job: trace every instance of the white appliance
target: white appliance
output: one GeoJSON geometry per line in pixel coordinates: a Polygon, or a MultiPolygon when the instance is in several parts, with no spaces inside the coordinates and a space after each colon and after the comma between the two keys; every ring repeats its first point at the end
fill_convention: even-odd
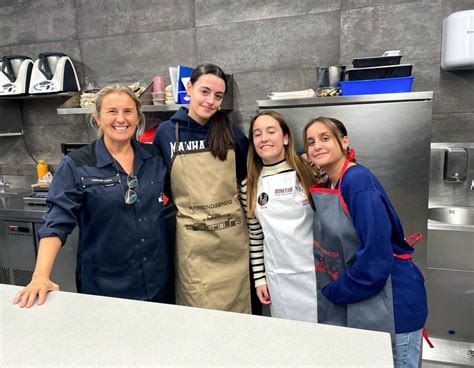
{"type": "Polygon", "coordinates": [[[467,10],[453,13],[444,19],[443,24],[441,59],[441,67],[446,70],[467,69],[474,69],[474,10],[467,10]]]}
{"type": "Polygon", "coordinates": [[[33,66],[33,62],[30,57],[18,55],[5,55],[0,62],[0,95],[4,96],[7,95],[20,95],[28,93],[30,78],[33,66]]]}
{"type": "Polygon", "coordinates": [[[40,53],[38,59],[34,62],[29,89],[29,94],[39,94],[65,92],[76,91],[80,91],[80,86],[74,66],[71,60],[66,54],[57,52],[40,53]]]}

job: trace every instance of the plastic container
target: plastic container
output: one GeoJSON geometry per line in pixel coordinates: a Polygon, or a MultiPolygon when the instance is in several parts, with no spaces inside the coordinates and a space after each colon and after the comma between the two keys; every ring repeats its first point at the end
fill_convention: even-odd
{"type": "Polygon", "coordinates": [[[37,174],[38,180],[41,180],[48,172],[48,166],[45,162],[44,160],[38,160],[37,165],[37,174]]]}
{"type": "Polygon", "coordinates": [[[158,75],[153,77],[152,82],[153,83],[152,92],[165,92],[165,83],[164,78],[162,75],[158,75]]]}
{"type": "Polygon", "coordinates": [[[152,100],[154,105],[161,105],[165,104],[165,100],[166,96],[165,92],[152,92],[152,100]]]}
{"type": "Polygon", "coordinates": [[[406,77],[411,76],[413,64],[400,64],[400,65],[386,66],[373,67],[363,68],[355,68],[347,69],[346,73],[348,77],[347,79],[351,81],[356,80],[380,79],[385,78],[393,78],[406,77]]]}
{"type": "Polygon", "coordinates": [[[411,90],[413,81],[415,78],[410,76],[410,77],[375,79],[370,80],[348,81],[341,81],[342,96],[374,94],[393,93],[410,92],[411,90]]]}
{"type": "Polygon", "coordinates": [[[395,55],[393,56],[383,56],[375,57],[359,58],[353,59],[352,63],[355,68],[370,67],[378,66],[395,65],[399,64],[402,57],[402,55],[395,55]]]}

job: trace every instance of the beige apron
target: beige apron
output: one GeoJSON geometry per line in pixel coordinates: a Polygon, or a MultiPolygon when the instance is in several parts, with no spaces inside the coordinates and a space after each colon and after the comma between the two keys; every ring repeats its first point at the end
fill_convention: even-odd
{"type": "MultiPolygon", "coordinates": [[[[251,313],[249,274],[249,242],[246,221],[238,199],[235,169],[235,150],[229,149],[226,161],[222,161],[214,157],[208,149],[176,151],[171,162],[171,185],[174,202],[177,208],[176,223],[176,249],[175,253],[176,281],[176,303],[181,305],[245,313],[251,313]]],[[[178,123],[176,125],[176,147],[179,147],[178,123]]]]}

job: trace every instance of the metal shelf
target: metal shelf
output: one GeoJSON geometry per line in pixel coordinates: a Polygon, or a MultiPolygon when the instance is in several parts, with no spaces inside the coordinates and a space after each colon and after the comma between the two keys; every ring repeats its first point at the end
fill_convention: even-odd
{"type": "MultiPolygon", "coordinates": [[[[80,96],[81,92],[77,92],[72,95],[67,101],[57,108],[57,114],[60,115],[79,114],[85,115],[90,114],[94,111],[93,107],[84,108],[80,107],[80,96]]],[[[178,110],[182,107],[189,106],[182,104],[164,105],[160,105],[142,104],[142,112],[173,112],[178,110]]],[[[143,101],[142,99],[142,103],[147,103],[148,101],[143,101]]]]}
{"type": "Polygon", "coordinates": [[[425,91],[423,92],[394,93],[386,94],[378,94],[364,95],[348,96],[326,97],[318,97],[297,99],[273,100],[257,100],[258,107],[261,109],[289,107],[302,107],[324,105],[324,106],[335,105],[356,104],[369,102],[374,103],[396,102],[418,100],[433,100],[433,91],[425,91]]]}
{"type": "Polygon", "coordinates": [[[6,95],[2,95],[0,96],[0,100],[30,100],[35,99],[56,98],[68,98],[78,93],[76,92],[61,92],[59,93],[47,94],[25,95],[14,95],[10,96],[6,95]]]}

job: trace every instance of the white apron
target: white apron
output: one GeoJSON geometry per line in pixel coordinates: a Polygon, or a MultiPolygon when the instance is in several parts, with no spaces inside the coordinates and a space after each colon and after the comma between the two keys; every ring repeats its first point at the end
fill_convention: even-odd
{"type": "Polygon", "coordinates": [[[304,321],[317,322],[317,303],[316,280],[312,244],[313,239],[312,226],[314,213],[307,199],[304,191],[298,183],[295,170],[282,173],[261,177],[258,185],[257,202],[255,208],[255,215],[262,227],[264,235],[264,260],[267,284],[271,300],[270,309],[273,317],[304,321]]]}

